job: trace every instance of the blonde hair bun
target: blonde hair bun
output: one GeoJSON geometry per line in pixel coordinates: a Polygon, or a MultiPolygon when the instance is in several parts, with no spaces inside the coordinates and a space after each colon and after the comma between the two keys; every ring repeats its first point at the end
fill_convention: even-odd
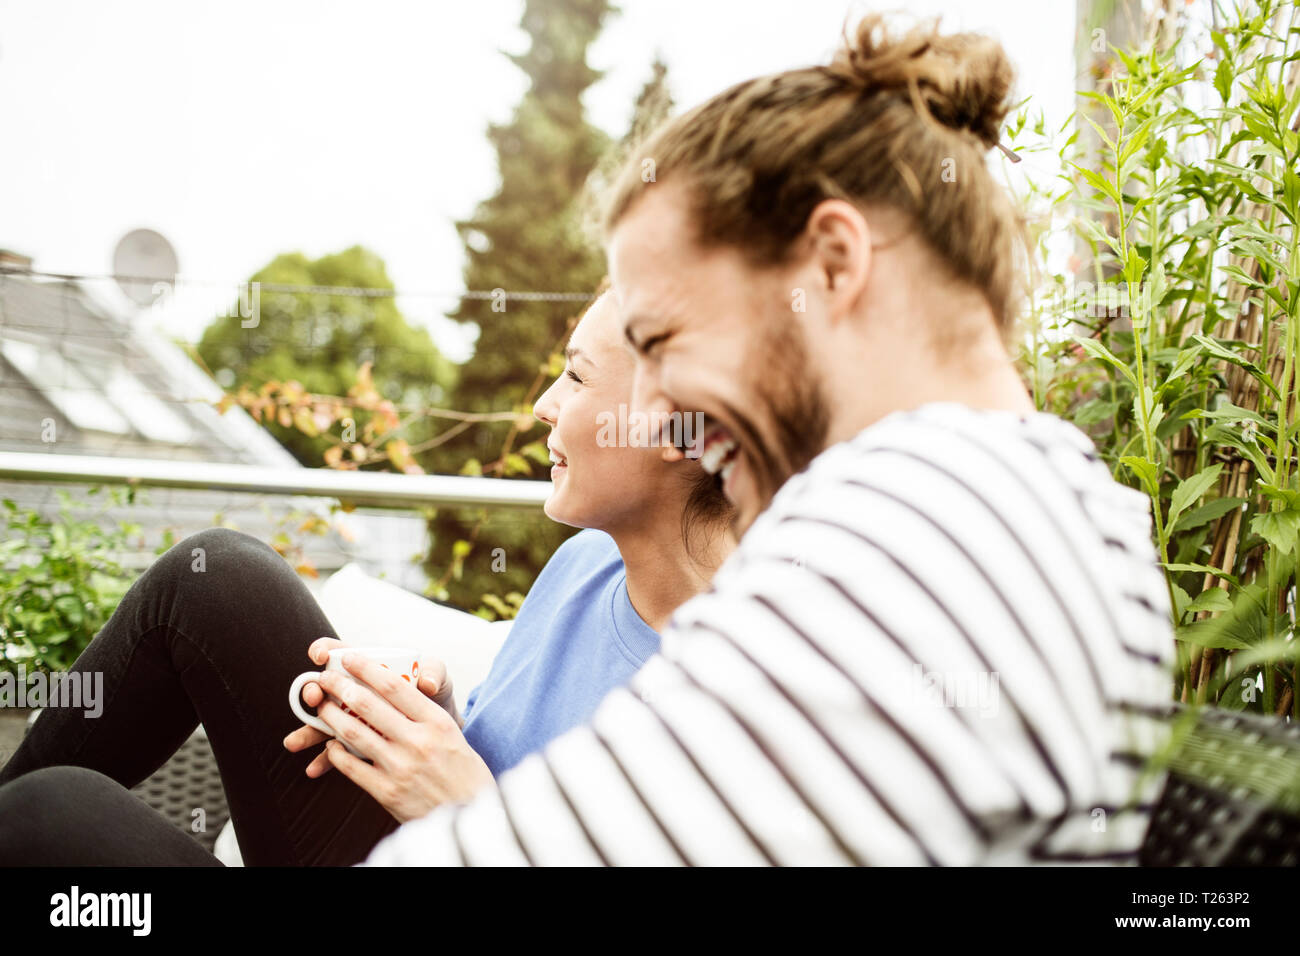
{"type": "Polygon", "coordinates": [[[943,125],[973,133],[988,149],[998,145],[1002,124],[1010,107],[1009,97],[1015,73],[1000,43],[977,33],[939,34],[937,19],[919,24],[896,36],[891,34],[885,16],[871,13],[863,18],[834,57],[828,71],[865,92],[892,90],[908,93],[919,113],[927,113],[943,125]]]}

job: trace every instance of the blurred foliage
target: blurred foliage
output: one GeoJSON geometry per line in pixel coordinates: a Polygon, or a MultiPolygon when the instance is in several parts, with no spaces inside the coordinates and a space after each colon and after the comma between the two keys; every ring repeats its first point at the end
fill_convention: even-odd
{"type": "MultiPolygon", "coordinates": [[[[276,291],[269,287],[260,291],[260,310],[256,324],[246,328],[238,307],[212,322],[201,336],[197,353],[221,383],[256,391],[270,385],[270,391],[284,390],[291,398],[304,394],[343,397],[359,384],[390,404],[383,410],[391,415],[396,405],[427,405],[442,402],[455,380],[455,366],[439,353],[426,330],[408,325],[391,295],[366,296],[276,291]],[[374,368],[373,380],[363,376],[363,369],[374,368]]],[[[360,246],[312,260],[297,252],[280,255],[250,278],[250,282],[273,285],[364,288],[390,291],[394,288],[381,258],[360,246]]],[[[329,416],[338,407],[310,408],[296,418],[284,407],[258,420],[307,467],[321,467],[325,451],[336,443],[327,432],[337,424],[337,438],[343,440],[348,415],[329,416]]],[[[416,417],[403,425],[403,438],[413,446],[433,436],[435,424],[416,417]]],[[[354,421],[354,431],[367,427],[370,415],[354,421]]],[[[387,429],[397,428],[397,421],[390,420],[387,429]]]]}
{"type": "MultiPolygon", "coordinates": [[[[150,528],[148,535],[139,523],[121,516],[148,499],[133,487],[89,488],[79,502],[63,489],[56,490],[59,505],[56,515],[21,506],[6,498],[0,504],[0,668],[13,672],[21,662],[28,672],[67,670],[113,613],[139,572],[122,562],[147,551],[159,557],[177,542],[175,527],[150,528]],[[150,536],[157,532],[157,544],[150,546],[150,536]]],[[[275,515],[265,502],[261,508],[271,528],[269,544],[302,576],[316,577],[318,572],[306,554],[304,538],[326,534],[332,523],[323,515],[297,508],[275,515]]],[[[236,528],[221,512],[213,515],[209,526],[236,528]]]]}
{"type": "Polygon", "coordinates": [[[105,512],[125,509],[133,496],[128,489],[115,489],[105,494],[102,508],[93,516],[78,515],[68,494],[60,489],[58,515],[47,517],[4,498],[0,517],[5,539],[0,544],[0,669],[12,671],[21,663],[28,672],[67,670],[112,614],[135,576],[118,562],[141,530],[129,522],[105,520],[105,512]]]}

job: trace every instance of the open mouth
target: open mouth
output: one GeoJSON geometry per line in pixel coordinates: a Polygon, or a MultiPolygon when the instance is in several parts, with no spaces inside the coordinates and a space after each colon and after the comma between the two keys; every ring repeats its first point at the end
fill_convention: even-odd
{"type": "Polygon", "coordinates": [[[698,455],[701,466],[708,474],[716,476],[723,487],[727,484],[738,462],[740,450],[739,443],[724,426],[711,423],[697,441],[698,455]]]}
{"type": "Polygon", "coordinates": [[[567,468],[567,459],[563,456],[556,452],[554,448],[548,445],[548,450],[550,454],[550,459],[552,463],[552,475],[559,469],[567,468]]]}

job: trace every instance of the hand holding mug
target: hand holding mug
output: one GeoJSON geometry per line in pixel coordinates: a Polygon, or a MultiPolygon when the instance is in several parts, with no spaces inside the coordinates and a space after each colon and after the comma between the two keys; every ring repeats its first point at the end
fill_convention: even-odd
{"type": "Polygon", "coordinates": [[[286,737],[285,747],[296,752],[309,744],[295,741],[302,734],[323,732],[339,739],[328,741],[322,758],[368,792],[400,822],[420,817],[442,803],[466,801],[494,782],[488,766],[469,745],[452,715],[419,690],[412,678],[419,662],[410,660],[410,650],[337,647],[329,651],[329,663],[324,671],[300,674],[292,686],[291,706],[309,726],[286,737]],[[297,696],[306,684],[314,682],[326,693],[317,716],[304,712],[297,696]]]}
{"type": "MultiPolygon", "coordinates": [[[[439,658],[424,654],[419,656],[419,681],[417,686],[420,692],[443,708],[456,722],[459,727],[464,725],[455,703],[452,683],[443,661],[439,658]]],[[[285,737],[283,744],[289,752],[299,752],[331,739],[335,734],[325,732],[310,724],[306,724],[285,737]]],[[[330,652],[349,646],[342,641],[329,637],[320,637],[309,646],[307,653],[310,660],[320,666],[328,665],[330,652]]],[[[327,696],[315,680],[307,680],[301,688],[301,700],[309,707],[317,709],[327,696]]],[[[333,765],[323,751],[305,769],[309,777],[319,777],[333,769],[333,765]]]]}
{"type": "MultiPolygon", "coordinates": [[[[419,685],[420,667],[417,652],[406,648],[368,647],[357,649],[340,646],[326,651],[326,672],[310,671],[300,674],[292,683],[289,690],[289,706],[307,726],[327,736],[337,736],[335,729],[315,714],[310,714],[303,708],[299,695],[309,682],[317,688],[313,698],[320,696],[321,685],[329,682],[324,680],[325,673],[347,674],[343,664],[344,658],[350,655],[360,656],[375,663],[413,685],[419,685]]],[[[365,724],[365,720],[344,702],[344,687],[336,686],[330,697],[333,703],[365,724]]],[[[345,739],[343,743],[354,756],[367,757],[345,739]]],[[[367,688],[367,683],[350,674],[347,678],[367,688]]],[[[317,700],[317,707],[324,702],[317,700]]]]}

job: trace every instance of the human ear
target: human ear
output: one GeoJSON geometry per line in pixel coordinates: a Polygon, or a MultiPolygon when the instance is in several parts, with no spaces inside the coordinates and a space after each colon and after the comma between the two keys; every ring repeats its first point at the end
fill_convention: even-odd
{"type": "Polygon", "coordinates": [[[837,199],[828,199],[820,203],[810,214],[806,228],[810,254],[824,280],[826,293],[832,299],[832,314],[845,314],[864,289],[872,262],[870,227],[859,210],[850,203],[837,199]]]}

